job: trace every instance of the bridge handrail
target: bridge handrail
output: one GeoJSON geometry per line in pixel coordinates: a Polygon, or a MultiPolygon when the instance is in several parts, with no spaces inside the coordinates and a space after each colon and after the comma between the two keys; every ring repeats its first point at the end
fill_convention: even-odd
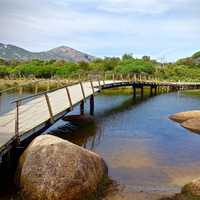
{"type": "Polygon", "coordinates": [[[23,87],[31,84],[36,84],[41,82],[46,81],[45,79],[43,80],[38,80],[26,83],[17,85],[18,86],[8,88],[0,91],[0,95],[8,91],[13,90],[17,88],[23,87]]]}
{"type": "Polygon", "coordinates": [[[11,104],[18,102],[21,102],[25,100],[33,98],[44,95],[45,94],[54,92],[61,89],[65,88],[69,86],[71,86],[80,82],[81,81],[76,81],[78,82],[74,82],[70,84],[67,84],[61,87],[52,89],[47,91],[42,92],[32,95],[31,95],[24,97],[18,98],[12,101],[11,100],[11,104]]]}

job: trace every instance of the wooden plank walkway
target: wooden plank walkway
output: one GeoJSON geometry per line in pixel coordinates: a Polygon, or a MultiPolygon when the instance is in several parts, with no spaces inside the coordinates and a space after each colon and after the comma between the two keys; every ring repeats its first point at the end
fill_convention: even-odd
{"type": "MultiPolygon", "coordinates": [[[[66,87],[56,90],[52,92],[46,93],[46,95],[41,95],[28,101],[27,99],[25,102],[18,103],[20,104],[18,112],[18,131],[20,136],[37,128],[40,128],[48,121],[53,117],[56,121],[56,116],[58,116],[68,109],[70,109],[71,105],[73,106],[77,104],[83,100],[83,99],[88,97],[99,91],[99,82],[102,87],[104,84],[110,84],[114,81],[107,81],[103,82],[103,81],[97,82],[99,81],[92,81],[94,87],[93,89],[90,81],[82,83],[84,94],[82,91],[80,83],[67,87],[71,98],[71,103],[67,92],[66,87]],[[52,117],[49,111],[46,97],[47,97],[51,107],[52,117]]],[[[16,133],[16,115],[17,111],[16,108],[9,112],[4,114],[0,117],[0,149],[6,144],[14,138],[16,133]]]]}
{"type": "Polygon", "coordinates": [[[110,88],[114,87],[127,86],[142,87],[142,91],[144,86],[150,86],[151,88],[156,86],[172,86],[170,87],[190,86],[194,87],[199,86],[200,88],[200,83],[175,83],[163,82],[159,83],[156,81],[152,81],[148,80],[144,81],[140,80],[139,81],[135,80],[123,80],[121,81],[117,80],[95,81],[89,81],[77,83],[73,85],[64,87],[53,91],[47,92],[30,97],[26,97],[20,100],[15,102],[19,106],[14,109],[0,116],[0,153],[6,149],[8,149],[9,144],[13,142],[17,138],[23,140],[27,133],[28,136],[41,130],[49,125],[53,124],[57,120],[65,115],[67,111],[70,111],[71,107],[76,105],[86,98],[87,98],[100,90],[101,86],[105,88],[110,88]]]}

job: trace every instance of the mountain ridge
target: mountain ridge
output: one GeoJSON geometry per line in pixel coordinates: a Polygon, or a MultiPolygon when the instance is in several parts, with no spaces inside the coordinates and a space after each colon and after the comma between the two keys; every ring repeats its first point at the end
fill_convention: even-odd
{"type": "Polygon", "coordinates": [[[89,62],[96,58],[95,57],[72,48],[64,45],[45,51],[37,52],[33,52],[17,46],[9,44],[6,44],[0,43],[0,57],[1,59],[10,60],[14,59],[17,60],[31,60],[35,59],[44,60],[63,60],[77,62],[83,61],[88,62],[89,62]]]}

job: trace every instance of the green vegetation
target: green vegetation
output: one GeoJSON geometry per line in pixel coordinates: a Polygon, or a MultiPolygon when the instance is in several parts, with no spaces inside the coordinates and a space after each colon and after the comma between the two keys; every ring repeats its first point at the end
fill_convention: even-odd
{"type": "Polygon", "coordinates": [[[188,90],[181,92],[185,95],[195,97],[200,98],[200,90],[198,89],[196,90],[188,90]]]}
{"type": "Polygon", "coordinates": [[[77,63],[69,62],[62,60],[57,60],[43,61],[39,60],[25,61],[18,61],[14,60],[10,61],[7,61],[0,59],[0,78],[19,78],[23,77],[50,78],[54,77],[65,78],[71,78],[76,77],[79,75],[83,76],[89,73],[97,74],[98,73],[112,73],[125,75],[129,74],[138,73],[144,73],[148,75],[155,76],[161,80],[186,81],[200,81],[200,52],[196,52],[192,57],[181,59],[174,63],[168,63],[162,64],[152,59],[148,56],[144,56],[141,59],[135,58],[130,54],[126,54],[121,57],[123,58],[113,57],[111,58],[107,57],[103,59],[98,58],[90,62],[81,62],[77,63]]]}

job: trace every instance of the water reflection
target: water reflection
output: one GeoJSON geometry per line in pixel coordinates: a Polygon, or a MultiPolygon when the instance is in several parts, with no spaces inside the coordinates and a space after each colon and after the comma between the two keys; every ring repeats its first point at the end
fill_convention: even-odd
{"type": "Polygon", "coordinates": [[[95,116],[96,117],[92,117],[86,114],[84,119],[90,118],[89,122],[86,120],[82,121],[81,119],[78,123],[77,119],[76,121],[65,122],[64,120],[59,121],[56,125],[55,125],[49,129],[48,129],[46,133],[49,133],[60,137],[64,139],[66,139],[78,145],[83,147],[94,151],[96,146],[97,147],[100,143],[103,138],[103,134],[104,132],[101,126],[99,126],[99,121],[115,114],[128,110],[135,105],[137,105],[141,104],[147,100],[148,100],[148,96],[145,96],[141,101],[141,98],[133,99],[129,94],[129,96],[126,100],[121,102],[122,103],[107,109],[102,112],[98,112],[95,116]]]}
{"type": "MultiPolygon", "coordinates": [[[[53,134],[60,136],[77,144],[92,150],[100,154],[107,162],[109,169],[109,175],[121,185],[124,189],[125,193],[142,191],[149,192],[179,192],[181,186],[195,178],[200,176],[200,170],[198,166],[200,165],[200,139],[199,135],[192,134],[175,123],[171,122],[167,117],[173,113],[193,109],[198,109],[200,106],[200,100],[196,98],[175,93],[165,94],[150,98],[138,99],[133,101],[131,93],[123,94],[106,94],[100,95],[95,98],[95,114],[93,124],[83,124],[60,122],[54,128],[53,134]]],[[[73,112],[78,114],[78,108],[73,112]]]]}
{"type": "Polygon", "coordinates": [[[94,150],[96,144],[97,146],[100,142],[100,135],[96,135],[96,124],[95,120],[94,120],[87,123],[83,122],[78,123],[76,122],[66,122],[62,121],[62,122],[60,125],[47,131],[49,133],[55,135],[72,142],[78,145],[91,150],[94,150]]]}

